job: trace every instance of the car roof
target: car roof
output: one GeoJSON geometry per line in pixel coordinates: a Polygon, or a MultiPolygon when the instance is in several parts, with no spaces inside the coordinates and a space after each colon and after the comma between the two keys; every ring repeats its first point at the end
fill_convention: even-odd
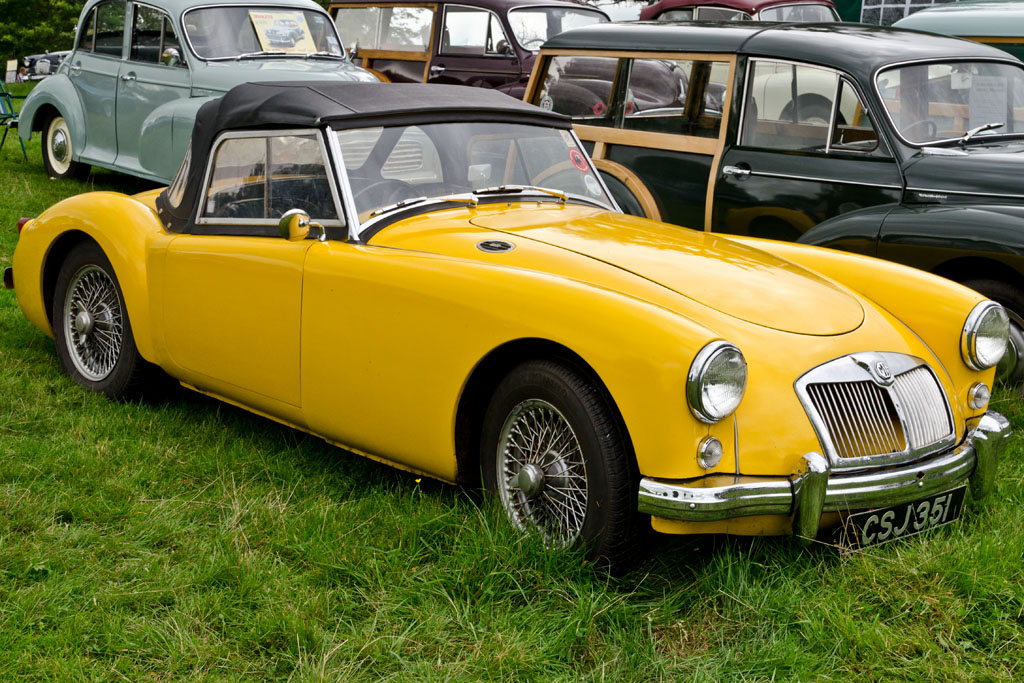
{"type": "Polygon", "coordinates": [[[245,83],[232,88],[223,96],[205,103],[198,111],[192,133],[188,174],[181,203],[173,207],[163,191],[157,198],[157,208],[162,220],[176,231],[187,232],[190,228],[212,146],[220,134],[231,131],[309,128],[327,125],[335,129],[467,121],[490,121],[507,124],[532,124],[569,130],[571,126],[571,118],[526,103],[495,90],[467,86],[412,83],[379,83],[361,82],[314,81],[298,83],[245,83]]]}
{"type": "Polygon", "coordinates": [[[726,8],[754,13],[766,8],[784,5],[811,4],[825,5],[835,8],[833,0],[661,0],[644,9],[643,17],[653,16],[667,10],[678,8],[683,8],[701,6],[726,8]]]}
{"type": "Polygon", "coordinates": [[[914,13],[897,22],[898,27],[967,36],[1018,36],[1024,34],[1024,28],[1020,25],[1024,17],[1024,2],[986,0],[982,2],[957,2],[928,8],[914,13]]]}
{"type": "MultiPolygon", "coordinates": [[[[494,10],[506,10],[522,7],[549,6],[574,8],[582,10],[589,10],[604,14],[602,10],[588,4],[571,0],[438,0],[450,4],[455,4],[494,10]]],[[[415,0],[383,0],[372,4],[379,5],[403,5],[420,4],[415,0]]],[[[332,0],[331,8],[339,7],[351,4],[366,5],[366,0],[332,0]]]]}
{"type": "Polygon", "coordinates": [[[1001,50],[970,41],[920,32],[857,24],[834,23],[820,24],[783,24],[752,22],[631,22],[596,24],[580,27],[555,36],[544,44],[543,49],[663,52],[716,52],[771,57],[817,64],[848,72],[866,82],[876,69],[892,64],[933,59],[991,59],[1003,61],[1018,61],[1001,50]]]}
{"type": "MultiPolygon", "coordinates": [[[[313,0],[267,0],[263,2],[246,2],[241,0],[145,0],[145,4],[164,10],[173,15],[179,15],[185,11],[196,7],[240,6],[256,8],[263,6],[279,6],[294,7],[298,9],[313,9],[322,11],[323,7],[313,0]]],[[[90,9],[103,0],[89,0],[82,11],[90,9]]]]}

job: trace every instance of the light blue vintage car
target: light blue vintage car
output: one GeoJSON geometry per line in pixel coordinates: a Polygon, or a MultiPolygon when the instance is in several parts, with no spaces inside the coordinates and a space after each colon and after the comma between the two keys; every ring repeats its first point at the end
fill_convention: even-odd
{"type": "Polygon", "coordinates": [[[273,0],[273,4],[255,5],[232,1],[205,5],[198,0],[89,0],[81,13],[74,51],[64,60],[56,74],[37,86],[23,103],[18,133],[27,141],[33,131],[43,133],[43,161],[50,176],[60,178],[83,175],[93,165],[168,183],[183,160],[199,106],[242,82],[330,80],[349,81],[377,81],[375,74],[351,64],[330,17],[312,0],[273,0]],[[288,40],[279,38],[283,28],[287,28],[288,40]]]}

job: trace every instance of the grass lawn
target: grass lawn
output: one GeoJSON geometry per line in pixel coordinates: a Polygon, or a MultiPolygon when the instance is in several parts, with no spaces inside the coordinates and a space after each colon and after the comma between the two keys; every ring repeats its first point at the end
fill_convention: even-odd
{"type": "MultiPolygon", "coordinates": [[[[653,539],[647,558],[629,575],[614,579],[571,556],[555,556],[510,531],[497,512],[463,491],[387,468],[242,411],[181,390],[158,402],[112,403],[84,391],[60,373],[52,342],[23,319],[13,294],[0,289],[0,680],[410,680],[732,680],[736,679],[1017,680],[1024,678],[1024,519],[1021,437],[1015,435],[993,496],[969,507],[961,522],[909,540],[845,556],[828,547],[801,548],[785,539],[653,539]]],[[[62,197],[95,189],[137,192],[148,184],[100,171],[85,182],[52,181],[45,177],[36,136],[26,163],[10,138],[0,155],[0,267],[11,264],[18,216],[34,216],[62,197]]],[[[1008,393],[997,394],[994,407],[1024,427],[1024,402],[1008,393]]]]}

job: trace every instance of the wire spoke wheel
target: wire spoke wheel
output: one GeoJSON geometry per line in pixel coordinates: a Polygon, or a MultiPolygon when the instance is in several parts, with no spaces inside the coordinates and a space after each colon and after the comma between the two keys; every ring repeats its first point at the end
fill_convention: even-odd
{"type": "Polygon", "coordinates": [[[554,406],[544,400],[530,399],[517,404],[506,419],[500,433],[497,452],[498,492],[505,510],[518,528],[539,530],[549,544],[562,546],[569,545],[576,541],[583,527],[587,509],[588,495],[586,466],[579,442],[568,421],[554,406]]]}
{"type": "Polygon", "coordinates": [[[71,359],[76,369],[87,379],[95,382],[105,379],[113,371],[122,348],[124,336],[122,309],[116,285],[105,271],[96,265],[86,265],[76,272],[68,285],[63,316],[64,333],[71,359]]]}

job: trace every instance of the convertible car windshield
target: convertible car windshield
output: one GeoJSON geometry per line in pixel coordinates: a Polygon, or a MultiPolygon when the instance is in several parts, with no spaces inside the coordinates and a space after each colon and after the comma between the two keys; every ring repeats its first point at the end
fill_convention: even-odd
{"type": "Polygon", "coordinates": [[[1010,64],[991,62],[945,62],[902,66],[883,71],[876,77],[879,93],[890,117],[902,137],[913,144],[925,145],[933,143],[982,141],[993,136],[1024,133],[1024,69],[1010,64]]]}
{"type": "Polygon", "coordinates": [[[439,199],[471,203],[499,197],[507,201],[507,195],[569,199],[611,207],[611,203],[588,160],[569,131],[530,125],[479,122],[475,123],[440,123],[403,126],[348,129],[337,133],[360,222],[391,210],[439,199]]]}
{"type": "Polygon", "coordinates": [[[186,13],[184,17],[185,31],[191,46],[199,57],[206,60],[237,59],[252,55],[262,56],[266,53],[301,54],[321,53],[342,57],[342,48],[334,24],[325,13],[288,7],[263,6],[249,7],[236,6],[232,7],[222,6],[195,9],[186,13]]]}
{"type": "Polygon", "coordinates": [[[511,27],[519,44],[526,49],[536,51],[551,37],[570,29],[591,24],[607,21],[606,17],[599,12],[583,8],[577,9],[569,9],[558,7],[527,7],[510,11],[508,16],[511,27]]]}

